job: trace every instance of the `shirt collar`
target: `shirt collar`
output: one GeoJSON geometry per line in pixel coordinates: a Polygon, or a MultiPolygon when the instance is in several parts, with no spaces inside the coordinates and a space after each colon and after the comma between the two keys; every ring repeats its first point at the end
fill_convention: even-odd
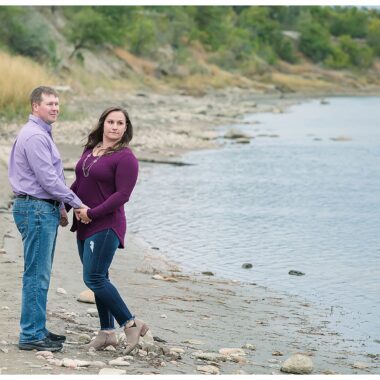
{"type": "Polygon", "coordinates": [[[29,120],[34,122],[45,130],[50,134],[51,134],[52,128],[53,127],[49,124],[48,124],[38,117],[32,114],[29,115],[29,120]]]}

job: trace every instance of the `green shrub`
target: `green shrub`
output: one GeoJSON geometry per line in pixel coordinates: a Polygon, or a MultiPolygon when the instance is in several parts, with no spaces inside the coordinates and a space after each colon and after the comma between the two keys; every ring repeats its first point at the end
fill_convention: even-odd
{"type": "Polygon", "coordinates": [[[329,55],[325,60],[325,62],[326,66],[335,69],[342,69],[350,67],[351,64],[349,55],[345,52],[338,46],[333,46],[335,47],[332,47],[329,55]]]}
{"type": "Polygon", "coordinates": [[[348,35],[344,35],[339,38],[339,45],[342,51],[346,53],[349,57],[352,66],[358,68],[368,68],[372,66],[373,62],[373,50],[369,46],[365,44],[361,44],[353,39],[348,35]]]}
{"type": "Polygon", "coordinates": [[[372,19],[369,24],[368,27],[368,35],[367,40],[369,45],[373,48],[374,52],[377,56],[380,56],[380,19],[372,19]]]}
{"type": "Polygon", "coordinates": [[[330,54],[331,50],[330,36],[328,31],[324,27],[317,23],[312,22],[310,23],[304,23],[301,27],[301,35],[300,39],[299,46],[300,51],[315,62],[322,62],[330,54]]]}

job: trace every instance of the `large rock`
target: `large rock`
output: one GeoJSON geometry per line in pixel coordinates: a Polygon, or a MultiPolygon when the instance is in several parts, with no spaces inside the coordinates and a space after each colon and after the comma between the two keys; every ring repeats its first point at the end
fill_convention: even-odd
{"type": "Polygon", "coordinates": [[[312,360],[308,356],[300,354],[297,354],[293,355],[289,358],[282,364],[281,371],[283,372],[297,374],[308,374],[312,373],[313,369],[313,364],[312,360]]]}
{"type": "Polygon", "coordinates": [[[77,299],[78,302],[88,303],[95,304],[95,297],[93,292],[89,289],[86,290],[80,293],[77,299]]]}

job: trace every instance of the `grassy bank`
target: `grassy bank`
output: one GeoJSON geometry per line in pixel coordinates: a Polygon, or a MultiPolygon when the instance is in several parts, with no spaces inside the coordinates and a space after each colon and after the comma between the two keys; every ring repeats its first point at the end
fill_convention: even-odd
{"type": "Polygon", "coordinates": [[[2,116],[9,117],[15,117],[18,115],[26,115],[29,109],[28,98],[30,91],[35,87],[42,84],[51,85],[53,83],[51,74],[42,66],[32,61],[31,59],[19,56],[13,56],[5,52],[0,51],[0,112],[2,116]]]}

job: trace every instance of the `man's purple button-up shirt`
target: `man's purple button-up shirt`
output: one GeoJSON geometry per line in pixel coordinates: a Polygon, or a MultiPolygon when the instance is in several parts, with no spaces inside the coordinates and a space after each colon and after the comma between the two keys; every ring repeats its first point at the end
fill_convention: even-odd
{"type": "Polygon", "coordinates": [[[13,146],[10,157],[8,173],[11,186],[15,195],[25,194],[42,199],[51,199],[63,202],[69,204],[74,208],[80,207],[82,203],[80,199],[65,185],[63,166],[58,150],[52,138],[51,132],[52,126],[46,123],[42,120],[34,115],[30,115],[29,120],[21,129],[13,146]]]}

